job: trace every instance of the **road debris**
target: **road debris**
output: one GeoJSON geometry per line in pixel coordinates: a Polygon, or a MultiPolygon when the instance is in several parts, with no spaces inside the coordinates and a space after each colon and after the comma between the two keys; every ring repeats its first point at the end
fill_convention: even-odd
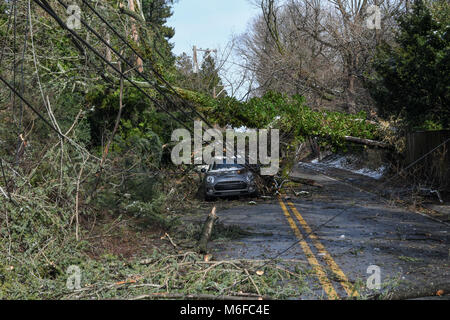
{"type": "Polygon", "coordinates": [[[216,214],[216,207],[213,207],[212,211],[211,212],[208,216],[205,222],[201,235],[201,237],[198,243],[198,247],[199,253],[206,254],[207,252],[207,245],[212,233],[213,227],[215,222],[218,218],[216,214]]]}
{"type": "Polygon", "coordinates": [[[294,192],[297,197],[303,195],[308,195],[311,194],[307,191],[300,191],[298,192],[294,191],[294,192]]]}
{"type": "Polygon", "coordinates": [[[162,237],[161,236],[161,240],[165,239],[167,238],[174,248],[177,248],[177,246],[172,239],[168,233],[164,233],[166,234],[162,237]]]}

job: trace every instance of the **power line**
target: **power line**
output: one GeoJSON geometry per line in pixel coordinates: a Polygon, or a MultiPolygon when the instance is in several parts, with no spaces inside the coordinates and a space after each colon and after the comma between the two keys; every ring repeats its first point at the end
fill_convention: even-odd
{"type": "MultiPolygon", "coordinates": [[[[145,81],[146,81],[150,84],[170,103],[175,106],[177,105],[156,85],[152,85],[151,81],[143,74],[138,70],[135,69],[134,65],[115,49],[100,35],[92,28],[81,18],[78,20],[102,42],[110,49],[122,60],[128,65],[136,72],[143,77],[145,81]]],[[[57,1],[66,9],[68,8],[68,7],[65,3],[60,0],[57,1]]],[[[191,120],[193,120],[184,110],[180,109],[179,109],[185,116],[191,118],[191,120]]]]}
{"type": "MultiPolygon", "coordinates": [[[[23,94],[18,93],[15,89],[15,82],[13,87],[0,75],[0,80],[6,84],[14,94],[18,96],[33,112],[37,114],[40,119],[44,121],[47,125],[59,135],[65,139],[68,139],[39,113],[30,103],[23,98],[23,94]]],[[[307,239],[310,235],[339,216],[343,214],[347,209],[345,209],[340,212],[332,217],[328,220],[320,225],[305,236],[303,239],[307,239]]],[[[43,5],[48,6],[47,10],[43,7],[41,5],[37,0],[33,0],[37,3],[59,23],[62,22],[56,14],[51,8],[45,0],[43,0],[43,5]]],[[[98,55],[104,60],[105,60],[95,49],[91,47],[88,43],[83,40],[74,32],[73,32],[63,23],[63,27],[71,32],[76,37],[82,41],[88,48],[98,55]]],[[[273,261],[282,255],[293,247],[301,241],[299,240],[294,243],[286,249],[278,253],[275,257],[270,260],[273,261]]],[[[412,166],[423,159],[429,154],[433,152],[442,145],[449,141],[449,139],[439,146],[435,148],[426,155],[416,161],[406,168],[406,169],[412,166]]],[[[141,88],[136,85],[131,81],[119,70],[120,75],[124,77],[128,81],[141,91],[148,96],[141,88]]],[[[98,37],[98,33],[97,33],[89,27],[91,31],[98,37]]],[[[117,55],[118,54],[113,48],[108,45],[108,47],[115,51],[117,55]]],[[[126,63],[128,63],[125,58],[121,57],[126,63]]],[[[171,112],[165,111],[170,115],[172,116],[171,112]]],[[[57,1],[62,5],[63,5],[60,0],[57,1]]],[[[105,62],[112,66],[107,60],[105,62]]],[[[180,122],[179,120],[175,118],[176,122],[180,122]]],[[[268,262],[262,266],[266,266],[269,262],[268,262]]],[[[117,70],[113,66],[113,69],[117,70]]]]}
{"type": "MultiPolygon", "coordinates": [[[[285,249],[279,252],[274,256],[270,258],[264,263],[260,266],[258,266],[258,269],[262,270],[261,269],[274,262],[280,257],[293,248],[298,244],[303,241],[306,240],[317,231],[346,212],[350,208],[344,208],[344,209],[332,217],[315,228],[313,229],[303,237],[303,236],[299,239],[297,240],[285,249]]],[[[233,284],[231,287],[232,288],[250,279],[250,275],[247,276],[247,277],[233,284]]],[[[216,297],[218,299],[223,295],[220,295],[216,297]]],[[[226,288],[229,289],[231,288],[226,288]]]]}
{"type": "Polygon", "coordinates": [[[42,121],[60,136],[60,137],[65,139],[66,137],[59,132],[54,126],[31,105],[20,93],[16,91],[16,89],[12,86],[0,75],[0,80],[16,95],[36,114],[42,121]]]}
{"type": "Polygon", "coordinates": [[[46,0],[42,0],[42,4],[39,0],[32,0],[36,3],[46,12],[58,22],[62,28],[67,30],[79,41],[83,44],[91,51],[102,60],[116,72],[142,93],[159,108],[165,112],[173,119],[180,124],[190,132],[191,132],[191,129],[185,125],[182,121],[177,118],[168,110],[146,92],[142,88],[137,85],[127,76],[119,70],[110,62],[104,57],[94,48],[82,38],[75,32],[69,28],[67,26],[59,17],[54,11],[50,5],[48,4],[46,0]]]}
{"type": "MultiPolygon", "coordinates": [[[[303,237],[293,243],[285,249],[279,252],[274,256],[268,259],[269,260],[257,268],[261,269],[277,260],[280,257],[293,248],[300,242],[309,238],[313,234],[317,231],[349,210],[349,207],[347,207],[313,229],[303,237]]],[[[450,138],[449,138],[415,161],[389,179],[383,183],[378,187],[378,192],[381,187],[383,187],[387,182],[391,181],[398,176],[405,170],[410,168],[427,157],[427,156],[431,154],[450,141],[450,138]]],[[[377,201],[379,201],[384,204],[393,205],[386,201],[380,194],[376,194],[372,192],[356,187],[360,192],[364,192],[369,194],[375,197],[377,201]]],[[[241,283],[248,280],[251,276],[247,276],[247,277],[236,283],[231,286],[232,288],[241,283]]],[[[355,188],[351,183],[347,183],[339,180],[334,180],[343,184],[348,185],[353,188],[355,188]]],[[[446,225],[448,225],[446,222],[438,221],[446,225]]],[[[221,294],[217,297],[220,298],[221,294]]]]}
{"type": "MultiPolygon", "coordinates": [[[[176,121],[179,123],[190,132],[192,133],[192,130],[174,116],[166,109],[163,107],[132,81],[114,66],[104,57],[95,49],[83,39],[74,31],[66,26],[66,25],[53,10],[46,0],[42,0],[42,4],[37,0],[33,0],[38,4],[58,22],[60,26],[66,29],[78,39],[82,43],[90,50],[99,57],[114,70],[121,75],[129,82],[140,91],[146,95],[151,101],[157,105],[172,117],[176,121]]],[[[114,50],[108,43],[105,43],[108,47],[114,50]]],[[[205,123],[210,127],[213,127],[207,122],[205,123]]],[[[228,147],[230,144],[228,140],[226,143],[228,147]]],[[[249,167],[246,159],[246,167],[249,167]]],[[[102,38],[96,33],[95,33],[97,37],[102,38]]],[[[197,134],[194,130],[194,136],[197,134]]],[[[122,59],[127,62],[123,57],[122,59]]],[[[89,29],[92,30],[92,28],[89,29]]]]}
{"type": "MultiPolygon", "coordinates": [[[[70,32],[70,34],[76,39],[72,38],[78,46],[83,53],[84,51],[78,43],[78,41],[85,46],[109,66],[126,80],[133,86],[141,92],[151,101],[157,106],[165,112],[173,119],[180,124],[190,132],[192,133],[192,130],[188,127],[180,120],[177,118],[164,107],[160,104],[140,87],[122,72],[116,68],[113,64],[104,57],[94,48],[76,33],[76,32],[69,28],[67,26],[55,12],[46,0],[32,0],[36,3],[46,12],[53,18],[55,19],[60,26],[70,32]]],[[[247,159],[245,159],[245,166],[249,168],[247,159]]],[[[228,140],[227,142],[227,146],[230,145],[228,140]]],[[[194,130],[194,136],[196,133],[194,130]]]]}
{"type": "MultiPolygon", "coordinates": [[[[0,75],[0,80],[9,88],[12,93],[16,96],[28,107],[53,131],[60,137],[68,141],[75,146],[86,152],[90,156],[98,160],[100,160],[99,158],[89,153],[85,148],[81,146],[71,139],[64,135],[49,122],[36,108],[34,108],[32,104],[23,97],[23,94],[19,93],[15,88],[16,87],[12,85],[7,81],[0,75]]],[[[38,5],[53,17],[56,21],[64,26],[64,24],[54,12],[51,8],[49,10],[44,4],[39,2],[35,0],[38,5]]],[[[84,51],[81,46],[77,46],[80,50],[83,54],[84,51]]],[[[174,119],[179,122],[184,126],[185,125],[175,118],[174,119]]],[[[75,35],[79,40],[80,38],[76,33],[75,35]]],[[[170,116],[174,117],[169,111],[168,113],[170,116]]],[[[76,39],[72,39],[77,45],[76,39]]],[[[135,86],[142,91],[143,90],[135,85],[135,86]]],[[[94,51],[98,56],[98,54],[94,49],[94,51]]],[[[124,77],[123,73],[120,74],[124,77]]],[[[134,82],[129,82],[132,83],[134,86],[134,82]]],[[[90,46],[87,44],[88,48],[90,46]]],[[[190,129],[186,127],[186,129],[190,129]]]]}
{"type": "Polygon", "coordinates": [[[449,138],[443,142],[425,154],[416,160],[414,161],[405,168],[404,168],[398,173],[389,179],[384,182],[383,183],[381,186],[382,187],[386,184],[391,181],[399,175],[415,165],[424,159],[442,146],[443,146],[448,142],[450,141],[450,138],[449,138]]]}
{"type": "MultiPolygon", "coordinates": [[[[149,66],[153,73],[182,101],[183,105],[188,107],[192,110],[199,116],[202,121],[206,123],[209,127],[213,127],[196,109],[196,108],[187,103],[184,98],[179,95],[179,94],[167,80],[154,68],[151,62],[149,62],[149,66]]],[[[89,8],[108,28],[125,43],[127,47],[131,49],[135,55],[144,61],[146,61],[131,45],[114,27],[99,14],[97,10],[90,5],[86,0],[82,0],[85,5],[89,7],[89,8]]],[[[141,71],[138,73],[142,75],[141,71]]],[[[109,44],[105,44],[108,46],[109,48],[109,44]]],[[[102,40],[101,36],[99,39],[102,40]]],[[[60,0],[57,1],[61,3],[60,0]]]]}
{"type": "MultiPolygon", "coordinates": [[[[95,9],[85,0],[82,2],[87,5],[91,10],[101,21],[107,25],[109,29],[123,41],[142,61],[146,61],[130,44],[125,38],[101,16],[96,9],[95,9]]],[[[186,102],[170,84],[164,78],[158,71],[154,69],[150,62],[150,69],[172,90],[174,94],[180,98],[184,106],[187,106],[197,114],[200,118],[209,128],[214,128],[196,109],[186,102]]],[[[120,54],[106,41],[86,23],[80,18],[80,22],[88,28],[91,32],[109,48],[115,52],[120,58],[130,65],[130,63],[120,54]]],[[[147,80],[153,87],[158,90],[158,87],[147,80]]],[[[146,79],[142,73],[137,70],[134,71],[143,76],[145,80],[146,79]]],[[[60,0],[57,1],[66,8],[65,4],[60,0]]],[[[231,145],[227,140],[227,146],[231,145]]],[[[167,97],[164,95],[165,99],[167,97]]],[[[247,162],[246,165],[248,167],[247,162]]]]}

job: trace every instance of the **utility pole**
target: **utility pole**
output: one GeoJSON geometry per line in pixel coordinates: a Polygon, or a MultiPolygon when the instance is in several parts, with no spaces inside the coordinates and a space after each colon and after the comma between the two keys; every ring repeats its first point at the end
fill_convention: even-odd
{"type": "MultiPolygon", "coordinates": [[[[196,75],[200,70],[198,60],[198,52],[205,52],[206,54],[203,59],[204,60],[211,56],[212,53],[217,54],[217,49],[201,49],[197,48],[194,44],[193,49],[193,71],[196,75]]],[[[225,86],[223,86],[222,90],[218,93],[216,93],[216,87],[213,88],[213,98],[215,99],[221,95],[225,90],[225,86]]]]}
{"type": "Polygon", "coordinates": [[[219,86],[215,86],[213,89],[213,98],[215,99],[219,97],[225,90],[226,87],[225,86],[221,86],[223,87],[221,91],[220,92],[216,94],[216,87],[220,87],[219,86]]]}
{"type": "Polygon", "coordinates": [[[199,72],[198,67],[197,49],[197,48],[194,44],[193,49],[193,71],[194,73],[198,73],[199,72]]]}
{"type": "Polygon", "coordinates": [[[198,49],[194,44],[193,49],[193,72],[198,74],[199,70],[198,57],[198,53],[199,51],[204,52],[206,52],[204,59],[207,59],[212,53],[216,53],[217,55],[217,51],[215,48],[214,50],[210,49],[198,49]]]}

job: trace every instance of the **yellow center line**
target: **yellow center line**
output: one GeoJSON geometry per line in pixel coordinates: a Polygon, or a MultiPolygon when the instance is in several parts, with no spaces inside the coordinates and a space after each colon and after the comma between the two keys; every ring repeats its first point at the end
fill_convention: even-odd
{"type": "Polygon", "coordinates": [[[314,255],[309,246],[304,239],[301,233],[296,224],[292,218],[287,208],[284,203],[280,197],[279,202],[281,207],[287,219],[290,226],[299,240],[302,248],[306,256],[308,261],[315,271],[322,286],[327,295],[331,299],[340,299],[332,284],[330,280],[328,279],[326,274],[317,260],[314,255]]]}
{"type": "Polygon", "coordinates": [[[312,240],[313,243],[327,264],[334,273],[340,280],[341,285],[345,290],[349,297],[358,297],[359,295],[358,291],[350,284],[347,277],[334,260],[319,240],[317,236],[313,233],[311,229],[305,220],[298,211],[292,202],[287,202],[296,217],[300,223],[302,227],[312,240]]]}

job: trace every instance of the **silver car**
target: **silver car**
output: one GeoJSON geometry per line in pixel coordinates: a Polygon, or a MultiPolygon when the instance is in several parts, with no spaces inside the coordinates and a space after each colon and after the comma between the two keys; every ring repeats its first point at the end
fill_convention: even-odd
{"type": "Polygon", "coordinates": [[[254,174],[242,164],[226,164],[228,163],[219,164],[215,164],[209,165],[208,169],[202,169],[202,172],[207,173],[204,181],[205,199],[210,200],[217,197],[225,196],[256,195],[257,191],[254,174]]]}

